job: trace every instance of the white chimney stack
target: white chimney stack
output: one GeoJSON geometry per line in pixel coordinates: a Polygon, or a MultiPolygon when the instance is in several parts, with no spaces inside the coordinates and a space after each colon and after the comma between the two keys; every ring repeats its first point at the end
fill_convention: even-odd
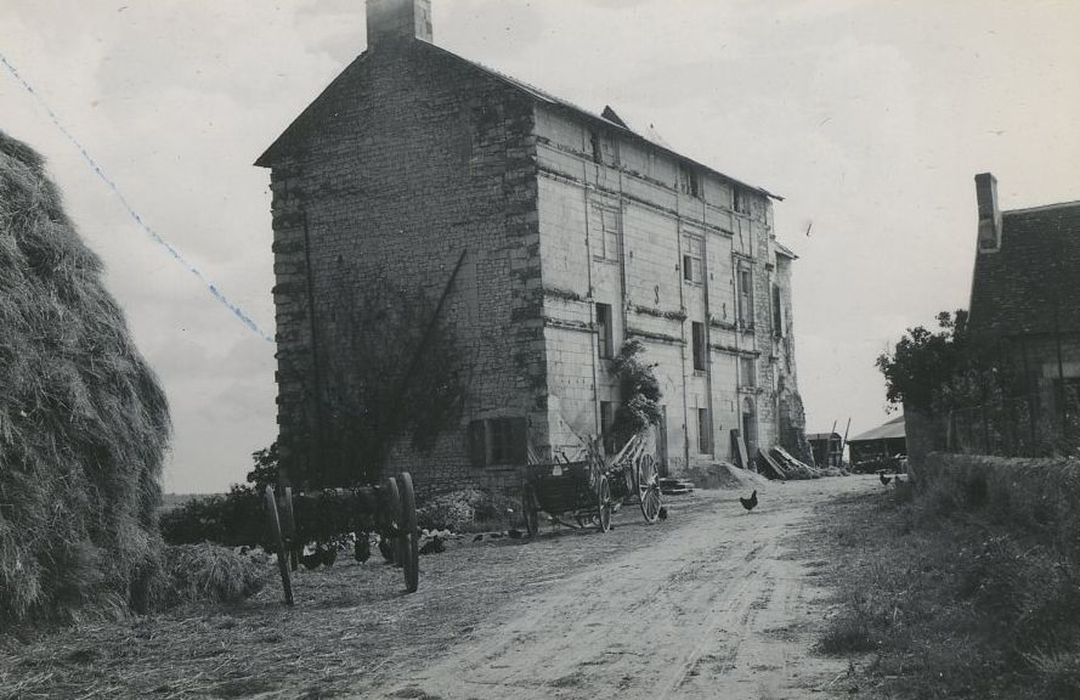
{"type": "Polygon", "coordinates": [[[975,176],[976,192],[978,211],[978,252],[997,252],[1001,248],[1002,225],[1002,215],[998,204],[997,193],[997,179],[990,173],[980,173],[975,176]]]}
{"type": "Polygon", "coordinates": [[[423,40],[429,43],[433,41],[433,33],[430,0],[367,0],[367,28],[368,50],[374,49],[382,42],[414,38],[423,40]]]}

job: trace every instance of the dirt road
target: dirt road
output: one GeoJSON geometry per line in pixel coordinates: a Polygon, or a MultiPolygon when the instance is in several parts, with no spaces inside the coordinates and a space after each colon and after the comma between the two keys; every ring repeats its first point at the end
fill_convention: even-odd
{"type": "MultiPolygon", "coordinates": [[[[691,505],[674,501],[671,519],[649,532],[649,544],[554,580],[534,580],[535,591],[508,605],[494,621],[471,630],[470,638],[424,669],[368,691],[385,697],[454,698],[795,698],[808,697],[844,670],[843,663],[815,657],[809,651],[826,609],[823,591],[814,586],[815,553],[798,551],[799,529],[806,526],[815,502],[834,494],[874,488],[874,480],[855,477],[769,485],[760,492],[761,506],[751,514],[744,513],[731,492],[699,492],[691,505]]],[[[639,537],[646,528],[634,510],[620,512],[616,532],[530,543],[541,559],[550,547],[618,545],[639,537]]]]}
{"type": "Polygon", "coordinates": [[[745,514],[732,491],[702,492],[669,500],[670,518],[647,526],[636,508],[627,507],[615,517],[613,532],[546,532],[535,540],[504,539],[465,546],[421,559],[421,586],[417,594],[404,595],[401,571],[374,559],[362,565],[343,555],[333,568],[295,572],[296,607],[283,607],[277,581],[240,606],[190,606],[157,616],[89,623],[27,641],[0,636],[0,699],[34,697],[214,697],[271,699],[344,697],[442,700],[558,698],[805,698],[817,689],[836,690],[845,664],[815,657],[809,652],[829,607],[814,575],[827,552],[801,547],[800,531],[814,525],[813,505],[836,495],[882,488],[873,476],[764,485],[758,510],[745,514]]]}

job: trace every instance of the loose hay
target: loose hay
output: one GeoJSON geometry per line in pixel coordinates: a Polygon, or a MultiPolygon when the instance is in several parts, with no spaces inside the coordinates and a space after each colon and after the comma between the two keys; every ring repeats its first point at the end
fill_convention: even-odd
{"type": "Polygon", "coordinates": [[[160,567],[161,543],[155,528],[155,509],[160,501],[159,477],[170,430],[166,400],[159,384],[131,341],[121,310],[102,284],[102,266],[98,258],[84,245],[63,210],[59,190],[45,177],[43,161],[32,149],[0,132],[0,577],[0,621],[34,618],[70,619],[87,614],[115,614],[131,606],[146,607],[148,585],[160,567]]]}
{"type": "Polygon", "coordinates": [[[165,551],[165,574],[155,600],[167,608],[186,603],[202,602],[235,604],[255,594],[265,586],[271,574],[271,558],[260,550],[252,550],[245,554],[238,553],[232,549],[207,543],[195,545],[168,546],[165,551]]]}

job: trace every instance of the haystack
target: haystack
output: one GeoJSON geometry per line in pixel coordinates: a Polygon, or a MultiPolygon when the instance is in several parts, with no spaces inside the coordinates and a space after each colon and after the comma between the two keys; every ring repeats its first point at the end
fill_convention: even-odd
{"type": "Polygon", "coordinates": [[[63,210],[59,191],[46,177],[41,157],[28,147],[0,132],[0,620],[61,619],[146,607],[149,586],[161,566],[161,541],[156,532],[155,510],[160,501],[159,477],[170,431],[167,403],[158,381],[135,348],[118,305],[103,286],[101,261],[84,245],[63,210]]]}

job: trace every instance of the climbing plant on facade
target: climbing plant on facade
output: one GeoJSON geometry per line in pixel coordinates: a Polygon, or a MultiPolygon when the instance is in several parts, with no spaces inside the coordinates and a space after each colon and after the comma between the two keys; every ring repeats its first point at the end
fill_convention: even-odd
{"type": "Polygon", "coordinates": [[[635,434],[652,425],[658,424],[662,417],[660,402],[662,394],[658,380],[655,375],[656,363],[648,364],[643,357],[645,346],[637,339],[626,342],[612,361],[611,369],[619,381],[620,394],[622,400],[614,416],[613,429],[617,448],[621,446],[635,434]]]}

